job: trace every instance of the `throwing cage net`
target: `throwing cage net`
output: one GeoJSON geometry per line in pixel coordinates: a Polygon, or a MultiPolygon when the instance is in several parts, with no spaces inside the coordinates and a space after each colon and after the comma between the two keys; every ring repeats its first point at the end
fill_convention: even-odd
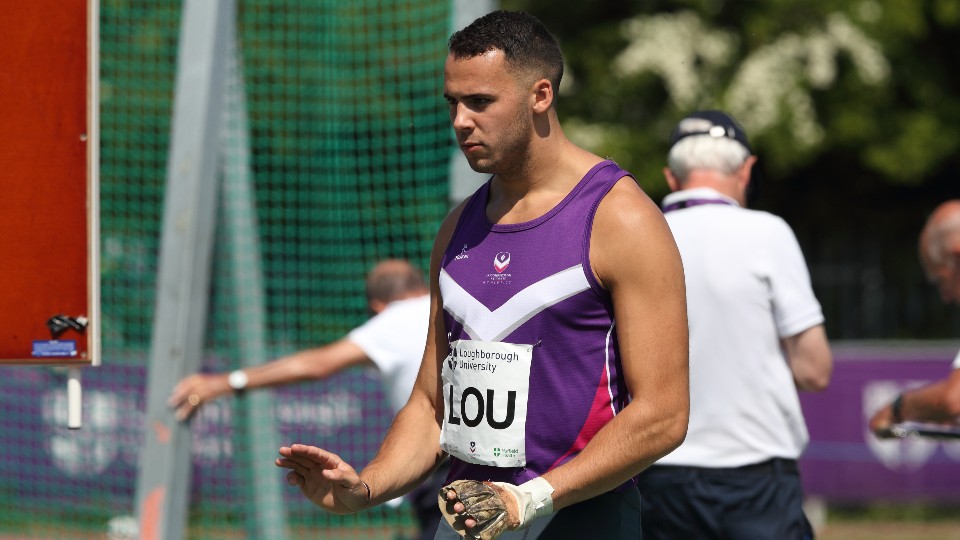
{"type": "MultiPolygon", "coordinates": [[[[380,258],[403,258],[426,270],[435,233],[448,208],[448,173],[453,144],[442,92],[442,65],[451,28],[449,0],[243,0],[238,3],[237,36],[248,130],[224,136],[247,136],[252,184],[254,239],[227,231],[230,185],[221,189],[202,370],[223,371],[242,367],[244,355],[235,314],[246,288],[261,287],[265,306],[265,347],[268,358],[331,342],[367,319],[363,276],[380,258]],[[228,254],[255,246],[263,281],[254,284],[241,260],[228,254]]],[[[64,377],[60,367],[4,367],[0,383],[0,538],[136,538],[133,520],[148,371],[181,18],[180,3],[158,0],[101,1],[101,231],[103,366],[84,370],[84,424],[81,430],[67,430],[64,377]]],[[[356,368],[323,382],[302,383],[273,390],[272,408],[251,413],[229,397],[205,405],[192,423],[192,467],[188,536],[192,538],[276,537],[251,528],[252,502],[259,488],[249,475],[249,437],[243,426],[271,421],[284,442],[302,441],[332,449],[360,468],[373,456],[392,418],[377,376],[356,368]]],[[[344,518],[321,512],[285,483],[278,468],[275,482],[283,484],[283,523],[293,537],[308,534],[318,538],[400,538],[410,534],[413,519],[405,502],[344,518]]]]}

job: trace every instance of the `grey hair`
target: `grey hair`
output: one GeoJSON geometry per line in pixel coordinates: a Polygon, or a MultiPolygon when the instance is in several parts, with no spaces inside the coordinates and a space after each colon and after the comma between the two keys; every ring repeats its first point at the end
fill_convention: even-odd
{"type": "Polygon", "coordinates": [[[697,169],[708,169],[717,171],[724,174],[732,174],[739,168],[750,155],[749,150],[738,142],[732,139],[707,135],[695,135],[683,138],[672,147],[668,155],[668,166],[672,174],[681,182],[686,181],[691,171],[697,169]]]}

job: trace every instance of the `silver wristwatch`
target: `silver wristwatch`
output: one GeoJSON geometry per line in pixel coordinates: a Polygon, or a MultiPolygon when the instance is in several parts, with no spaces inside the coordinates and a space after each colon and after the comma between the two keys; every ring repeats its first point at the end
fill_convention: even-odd
{"type": "Polygon", "coordinates": [[[249,380],[247,374],[243,370],[233,370],[228,376],[228,385],[236,392],[242,392],[247,387],[249,380]]]}

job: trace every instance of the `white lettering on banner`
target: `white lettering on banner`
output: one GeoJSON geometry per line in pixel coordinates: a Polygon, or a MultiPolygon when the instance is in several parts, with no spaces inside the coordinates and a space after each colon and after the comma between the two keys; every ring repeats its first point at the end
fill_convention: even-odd
{"type": "Polygon", "coordinates": [[[891,470],[911,471],[921,468],[935,452],[940,443],[936,440],[913,437],[898,439],[879,439],[869,431],[869,419],[881,408],[895,399],[896,395],[905,390],[923,385],[930,381],[902,381],[876,380],[865,383],[862,392],[862,408],[865,419],[864,438],[866,445],[884,466],[891,470]]]}
{"type": "Polygon", "coordinates": [[[533,346],[469,340],[460,340],[452,343],[450,353],[444,362],[441,376],[443,385],[445,408],[441,437],[441,445],[445,451],[467,462],[503,467],[516,467],[526,465],[525,444],[525,430],[530,370],[533,346]]]}
{"type": "Polygon", "coordinates": [[[122,412],[129,409],[124,408],[120,395],[97,390],[84,392],[82,405],[85,418],[82,429],[70,430],[66,428],[68,411],[66,389],[57,388],[45,392],[42,398],[41,412],[47,433],[47,448],[54,466],[61,472],[72,478],[87,478],[99,475],[118,457],[119,448],[115,436],[122,412]]]}
{"type": "Polygon", "coordinates": [[[955,461],[960,461],[960,445],[955,443],[949,444],[942,444],[943,449],[946,455],[955,461]]]}
{"type": "Polygon", "coordinates": [[[302,399],[286,399],[278,397],[274,407],[278,422],[302,426],[309,430],[318,431],[323,435],[330,435],[343,427],[350,425],[359,425],[362,421],[363,400],[352,392],[344,390],[337,390],[323,394],[319,398],[315,396],[309,396],[302,399]]]}
{"type": "MultiPolygon", "coordinates": [[[[137,468],[144,420],[142,397],[130,392],[112,392],[100,390],[85,390],[83,394],[83,427],[78,430],[67,429],[67,402],[66,389],[57,387],[43,392],[41,411],[47,451],[55,468],[70,478],[89,478],[100,474],[113,464],[118,462],[137,468]]],[[[335,434],[340,428],[363,425],[363,399],[356,393],[341,389],[332,392],[292,397],[277,395],[274,405],[275,419],[285,428],[300,432],[318,433],[323,436],[335,434]]],[[[216,465],[233,457],[232,422],[232,405],[227,399],[204,403],[191,422],[192,461],[198,465],[216,465]]]]}
{"type": "Polygon", "coordinates": [[[229,402],[225,400],[217,400],[206,403],[199,409],[191,423],[191,437],[192,459],[196,464],[205,465],[214,465],[233,456],[233,450],[231,432],[229,428],[232,424],[232,410],[229,402]]]}

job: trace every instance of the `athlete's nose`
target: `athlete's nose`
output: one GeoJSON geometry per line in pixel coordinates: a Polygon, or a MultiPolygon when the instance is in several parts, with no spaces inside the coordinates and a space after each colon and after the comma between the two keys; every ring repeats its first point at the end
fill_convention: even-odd
{"type": "Polygon", "coordinates": [[[463,103],[459,103],[451,107],[451,121],[454,128],[457,132],[469,131],[473,126],[469,110],[463,103]]]}

